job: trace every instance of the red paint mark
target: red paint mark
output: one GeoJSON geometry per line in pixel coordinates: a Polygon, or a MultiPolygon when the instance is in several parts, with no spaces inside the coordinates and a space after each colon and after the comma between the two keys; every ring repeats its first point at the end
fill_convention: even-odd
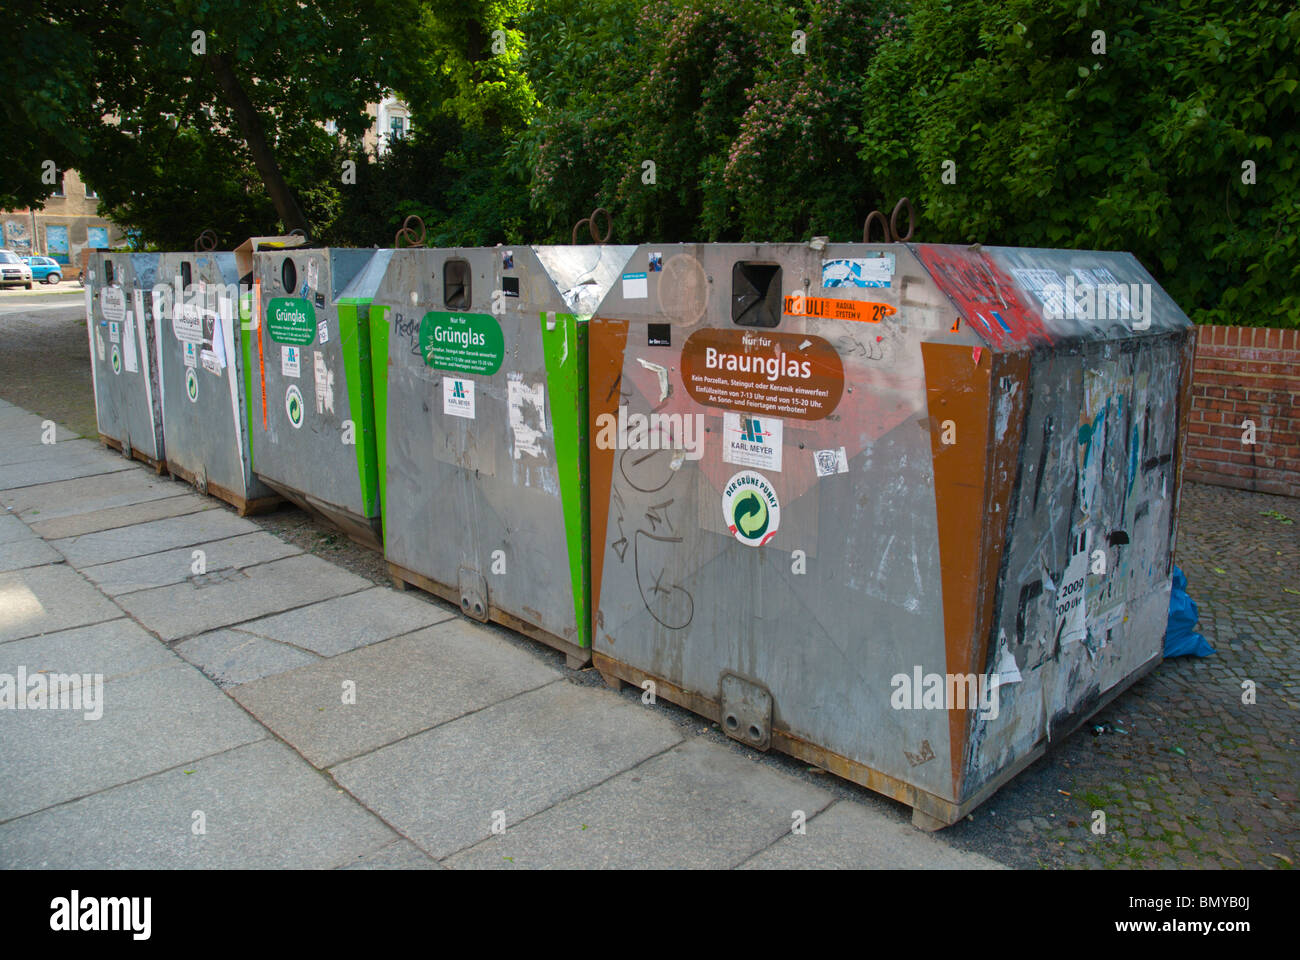
{"type": "MultiPolygon", "coordinates": [[[[951,298],[967,321],[994,346],[1050,342],[1051,338],[1035,308],[1022,299],[1012,279],[998,266],[987,252],[963,247],[935,245],[920,245],[919,252],[921,259],[943,291],[951,298]]],[[[955,323],[951,332],[958,330],[955,323]]]]}
{"type": "Polygon", "coordinates": [[[978,366],[981,358],[982,348],[977,346],[972,348],[972,355],[975,366],[978,366]]]}
{"type": "Polygon", "coordinates": [[[265,432],[267,425],[266,381],[263,351],[263,346],[261,292],[261,280],[254,280],[254,316],[257,327],[258,353],[261,387],[261,399],[263,426],[265,432]]]}

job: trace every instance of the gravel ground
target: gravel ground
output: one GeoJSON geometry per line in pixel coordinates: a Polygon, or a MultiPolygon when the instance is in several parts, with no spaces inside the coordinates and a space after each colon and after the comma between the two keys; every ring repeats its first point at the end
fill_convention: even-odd
{"type": "MultiPolygon", "coordinates": [[[[1300,778],[1300,598],[1300,500],[1189,483],[1185,487],[1177,555],[1201,612],[1200,630],[1217,650],[1215,656],[1167,661],[997,793],[966,820],[942,832],[945,841],[1018,867],[1104,867],[1293,868],[1300,845],[1297,793],[1300,778]],[[1242,704],[1242,681],[1255,683],[1256,703],[1242,704]],[[1093,834],[1094,811],[1106,813],[1106,833],[1093,834]]],[[[8,292],[0,298],[0,397],[57,419],[76,432],[94,436],[95,421],[81,309],[15,316],[1,313],[18,298],[8,292]]],[[[293,506],[251,519],[271,532],[376,583],[390,583],[382,557],[293,506]]],[[[758,754],[734,744],[711,723],[662,701],[659,705],[683,728],[734,748],[742,756],[807,779],[839,797],[868,804],[902,821],[910,820],[909,809],[780,754],[758,754]]],[[[563,655],[497,627],[499,635],[548,663],[562,665],[563,655]]],[[[572,683],[601,685],[595,669],[571,674],[572,683]]],[[[638,699],[642,691],[627,687],[622,696],[638,699]]]]}

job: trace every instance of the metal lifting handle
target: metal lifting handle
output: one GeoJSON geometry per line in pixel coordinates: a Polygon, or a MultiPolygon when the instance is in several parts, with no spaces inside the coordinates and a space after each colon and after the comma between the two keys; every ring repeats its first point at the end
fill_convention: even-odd
{"type": "Polygon", "coordinates": [[[574,226],[571,237],[571,243],[576,246],[579,229],[585,224],[593,241],[598,244],[604,244],[608,242],[612,234],[613,225],[612,216],[608,210],[602,207],[597,207],[589,216],[578,221],[574,226]],[[602,214],[606,217],[606,227],[603,237],[597,231],[596,223],[597,217],[602,214]]]}
{"type": "Polygon", "coordinates": [[[404,247],[413,248],[421,248],[425,246],[426,228],[422,218],[416,215],[410,215],[405,218],[401,227],[395,235],[393,247],[401,249],[404,245],[400,242],[404,237],[407,241],[404,247]],[[418,233],[411,225],[413,220],[418,227],[418,233]]]}
{"type": "Polygon", "coordinates": [[[217,250],[218,240],[217,234],[211,229],[205,229],[196,237],[194,248],[196,252],[211,252],[217,250]]]}
{"type": "Polygon", "coordinates": [[[915,210],[908,197],[902,197],[895,206],[890,217],[886,219],[885,215],[878,210],[874,210],[869,213],[864,224],[863,233],[863,243],[870,243],[871,224],[878,220],[880,224],[884,243],[908,241],[912,239],[915,223],[915,210]],[[898,231],[898,216],[906,207],[908,229],[905,235],[900,235],[898,231]]]}

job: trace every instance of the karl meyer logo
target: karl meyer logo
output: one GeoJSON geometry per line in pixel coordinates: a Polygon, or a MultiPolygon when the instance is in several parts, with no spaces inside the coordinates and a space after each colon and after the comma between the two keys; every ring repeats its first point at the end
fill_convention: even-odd
{"type": "Polygon", "coordinates": [[[772,436],[772,432],[763,430],[761,422],[757,418],[747,417],[742,417],[741,424],[741,437],[745,442],[763,444],[768,442],[766,438],[772,436]]]}
{"type": "Polygon", "coordinates": [[[29,674],[25,666],[19,665],[16,675],[0,673],[0,709],[33,710],[81,710],[85,720],[98,720],[103,716],[103,674],[65,674],[40,671],[29,674]]]}
{"type": "Polygon", "coordinates": [[[131,931],[134,940],[148,940],[151,935],[151,897],[83,897],[74,889],[69,897],[54,898],[51,903],[50,930],[62,932],[95,931],[131,931]]]}

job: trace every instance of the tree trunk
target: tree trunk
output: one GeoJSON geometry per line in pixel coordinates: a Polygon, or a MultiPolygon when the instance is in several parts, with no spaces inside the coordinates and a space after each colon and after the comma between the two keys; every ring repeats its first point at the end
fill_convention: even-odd
{"type": "Polygon", "coordinates": [[[263,131],[261,122],[256,110],[243,88],[228,59],[223,54],[209,53],[207,59],[214,75],[237,119],[254,161],[286,230],[300,229],[304,234],[308,234],[308,225],[293,193],[284,179],[263,131]]]}

